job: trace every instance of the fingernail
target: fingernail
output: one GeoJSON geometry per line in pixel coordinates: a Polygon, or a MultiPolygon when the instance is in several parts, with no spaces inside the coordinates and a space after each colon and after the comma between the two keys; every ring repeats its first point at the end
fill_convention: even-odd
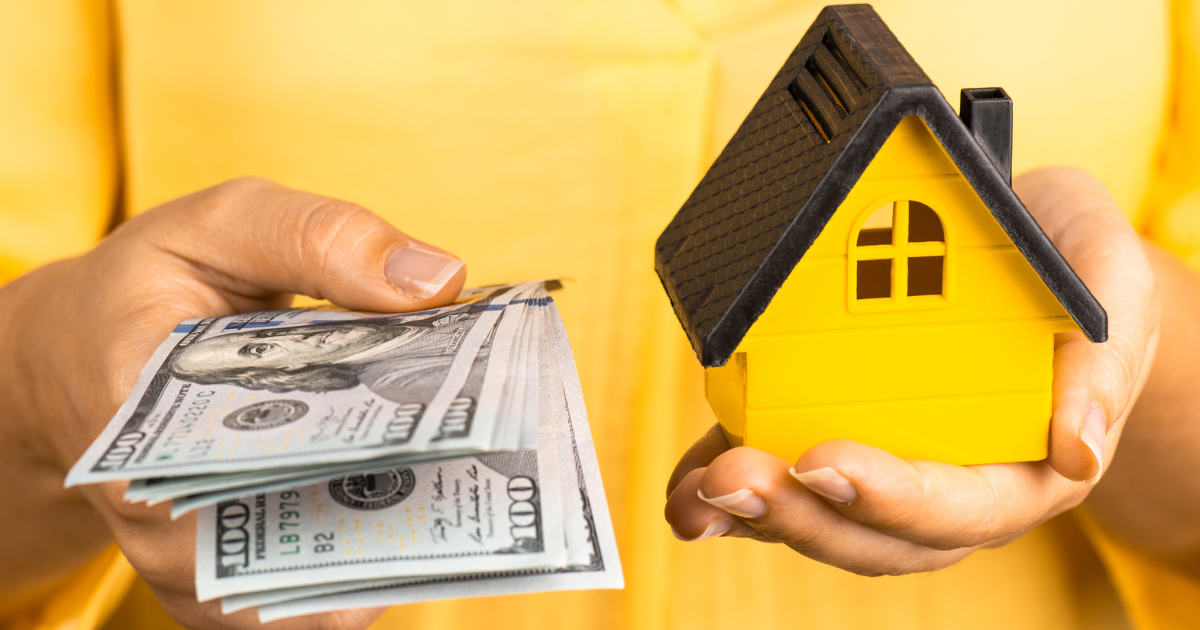
{"type": "Polygon", "coordinates": [[[695,538],[686,538],[681,535],[671,526],[671,532],[677,539],[686,542],[694,542],[720,536],[726,533],[731,528],[731,522],[727,521],[718,521],[710,524],[702,534],[695,538]]]}
{"type": "Polygon", "coordinates": [[[745,518],[759,518],[768,510],[764,500],[749,489],[743,489],[726,495],[710,498],[705,496],[702,490],[698,490],[699,498],[714,506],[737,516],[745,518]]]}
{"type": "Polygon", "coordinates": [[[1103,412],[1096,406],[1091,406],[1084,420],[1080,435],[1081,439],[1093,453],[1097,466],[1097,472],[1087,483],[1096,483],[1099,479],[1103,470],[1104,452],[1107,424],[1103,412]]]}
{"type": "Polygon", "coordinates": [[[789,469],[789,473],[808,489],[832,502],[842,505],[848,505],[858,498],[858,493],[852,484],[844,477],[834,469],[826,467],[800,473],[794,467],[789,469]]]}
{"type": "Polygon", "coordinates": [[[385,263],[384,275],[393,285],[406,294],[418,298],[430,298],[437,294],[457,272],[466,265],[463,261],[412,247],[401,247],[392,252],[385,263]]]}

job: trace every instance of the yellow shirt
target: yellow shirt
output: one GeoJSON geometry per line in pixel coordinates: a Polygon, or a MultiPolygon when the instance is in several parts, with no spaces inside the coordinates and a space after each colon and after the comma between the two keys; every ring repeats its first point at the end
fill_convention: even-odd
{"type": "MultiPolygon", "coordinates": [[[[319,0],[212,0],[197,2],[58,0],[0,5],[0,280],[93,245],[118,213],[129,214],[231,177],[251,174],[364,204],[412,234],[455,252],[470,262],[471,284],[560,275],[576,279],[559,300],[575,350],[627,578],[625,591],[546,594],[425,604],[392,609],[375,627],[602,628],[1120,628],[1126,623],[1113,584],[1138,628],[1200,626],[1189,601],[1200,600],[1200,586],[1092,532],[1113,580],[1069,517],[1055,519],[1004,549],[981,551],[954,567],[929,575],[868,580],[819,564],[777,546],[736,539],[685,545],[673,539],[661,515],[666,478],[685,447],[715,421],[701,392],[701,372],[652,270],[653,243],[822,6],[810,0],[562,0],[398,2],[371,0],[332,4],[319,0]]],[[[1004,86],[1016,101],[1015,172],[1051,163],[1079,165],[1102,177],[1134,223],[1200,268],[1200,126],[1196,40],[1200,23],[1186,0],[1169,5],[1123,1],[967,3],[956,0],[880,0],[874,6],[953,104],[961,87],[1004,86]]],[[[22,628],[90,628],[102,621],[133,574],[118,559],[81,573],[49,603],[15,623],[22,628]]],[[[169,627],[143,585],[137,585],[109,623],[114,628],[169,627]]]]}

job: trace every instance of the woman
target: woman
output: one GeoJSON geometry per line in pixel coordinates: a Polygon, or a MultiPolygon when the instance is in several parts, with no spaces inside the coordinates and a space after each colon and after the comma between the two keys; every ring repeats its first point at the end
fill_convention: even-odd
{"type": "MultiPolygon", "coordinates": [[[[720,520],[729,534],[781,540],[824,565],[775,545],[729,539],[683,544],[661,522],[662,486],[680,452],[714,421],[700,390],[701,376],[650,267],[653,242],[821,6],[811,2],[713,2],[355,3],[332,11],[325,3],[117,3],[113,8],[83,3],[3,8],[5,100],[3,259],[9,278],[91,247],[117,212],[137,215],[88,254],[23,275],[0,290],[4,473],[10,483],[0,528],[14,541],[0,562],[7,614],[51,621],[74,603],[93,621],[117,603],[122,564],[108,557],[79,569],[115,540],[172,616],[193,627],[255,627],[254,613],[226,616],[192,595],[191,522],[121,502],[119,486],[61,492],[61,475],[111,416],[154,346],[177,322],[191,317],[280,307],[292,292],[326,298],[348,308],[397,311],[442,304],[464,283],[461,271],[429,296],[404,291],[404,269],[385,262],[420,234],[470,261],[474,284],[563,275],[578,279],[558,300],[575,348],[627,574],[627,590],[426,604],[389,610],[378,627],[912,627],[1121,627],[1122,614],[1092,550],[1069,517],[1034,526],[1089,496],[1082,519],[1135,623],[1184,623],[1196,589],[1196,439],[1185,431],[1200,407],[1182,393],[1192,390],[1197,274],[1151,246],[1144,255],[1131,222],[1183,257],[1195,255],[1195,216],[1196,68],[1191,5],[1009,3],[985,7],[933,0],[875,6],[939,87],[1002,84],[1016,101],[1015,172],[1058,162],[1093,171],[1101,183],[1072,171],[1042,171],[1016,181],[1018,193],[1107,307],[1111,318],[1111,357],[1062,357],[1082,369],[1074,378],[1105,397],[1103,461],[1073,432],[1052,445],[1051,466],[1010,476],[1012,493],[989,495],[986,485],[920,502],[920,480],[897,468],[899,488],[863,484],[846,462],[879,472],[896,463],[853,452],[818,452],[799,471],[833,468],[861,494],[853,513],[820,498],[837,492],[793,480],[785,463],[725,456],[720,440],[706,439],[686,457],[672,483],[669,523],[681,537],[696,540],[720,520]],[[764,502],[766,522],[746,505],[703,503],[693,489],[712,499],[750,490],[764,502]],[[870,580],[853,573],[903,573],[947,567],[917,579],[870,580]],[[405,230],[402,234],[359,207],[291,190],[309,190],[364,205],[405,230]],[[291,188],[244,180],[213,185],[246,174],[270,177],[291,188]]],[[[163,623],[140,584],[112,624],[163,623]]],[[[293,627],[363,627],[375,612],[294,621],[293,627]]],[[[936,487],[951,492],[967,473],[956,471],[936,487]]]]}

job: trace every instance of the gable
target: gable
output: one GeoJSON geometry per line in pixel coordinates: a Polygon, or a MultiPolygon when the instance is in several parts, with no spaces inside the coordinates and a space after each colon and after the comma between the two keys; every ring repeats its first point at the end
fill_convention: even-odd
{"type": "Polygon", "coordinates": [[[1107,314],[1029,214],[1010,187],[1007,173],[1001,172],[942,95],[869,5],[826,6],[707,173],[656,242],[654,265],[674,310],[703,366],[723,365],[812,245],[903,117],[919,114],[951,160],[1055,298],[1092,342],[1107,339],[1107,314]]]}
{"type": "Polygon", "coordinates": [[[1079,330],[1068,314],[1010,238],[921,118],[910,114],[899,123],[761,315],[748,332],[738,350],[745,350],[751,338],[765,335],[892,326],[1042,319],[1052,321],[1054,331],[1079,330]],[[855,309],[850,251],[865,216],[890,203],[902,200],[920,201],[934,210],[941,220],[946,244],[945,301],[855,309]]]}

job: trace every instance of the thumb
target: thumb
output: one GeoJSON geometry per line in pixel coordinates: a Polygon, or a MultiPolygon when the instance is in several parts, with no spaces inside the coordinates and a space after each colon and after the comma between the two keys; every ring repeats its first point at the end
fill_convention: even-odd
{"type": "Polygon", "coordinates": [[[461,290],[466,276],[465,263],[446,251],[406,235],[369,210],[355,204],[291,189],[258,178],[244,178],[226,182],[167,203],[146,215],[157,214],[159,220],[146,222],[147,239],[160,249],[214,273],[204,279],[218,288],[237,295],[258,298],[274,293],[296,293],[330,301],[350,309],[389,312],[415,310],[449,303],[461,290]]]}
{"type": "Polygon", "coordinates": [[[1111,458],[1124,421],[1145,382],[1157,346],[1159,306],[1154,277],[1140,239],[1112,197],[1097,179],[1075,169],[1055,168],[1030,172],[1014,181],[1014,188],[1045,231],[1108,313],[1108,340],[1094,345],[1078,333],[1060,334],[1055,348],[1049,463],[1058,473],[1071,480],[1097,480],[1111,458]]]}

